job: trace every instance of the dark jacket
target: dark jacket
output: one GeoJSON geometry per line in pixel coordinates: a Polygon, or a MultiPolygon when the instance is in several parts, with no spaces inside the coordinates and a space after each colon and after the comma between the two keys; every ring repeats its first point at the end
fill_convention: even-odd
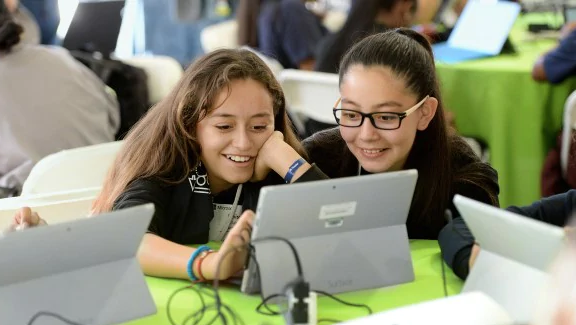
{"type": "Polygon", "coordinates": [[[344,54],[356,43],[368,36],[388,30],[389,28],[380,24],[374,24],[371,28],[364,30],[342,30],[334,34],[328,35],[321,40],[316,49],[316,60],[314,70],[316,71],[330,73],[339,73],[339,65],[344,54]]]}
{"type": "Polygon", "coordinates": [[[562,227],[566,226],[576,210],[576,190],[570,190],[564,193],[545,198],[538,201],[529,206],[519,207],[511,206],[506,210],[534,219],[554,225],[562,227]]]}
{"type": "Polygon", "coordinates": [[[260,13],[258,19],[258,44],[260,52],[279,61],[282,66],[287,69],[298,69],[300,64],[304,61],[314,58],[317,44],[328,32],[318,17],[306,8],[305,4],[300,0],[283,0],[279,1],[266,1],[262,4],[260,13]]]}
{"type": "MultiPolygon", "coordinates": [[[[349,150],[345,142],[340,135],[338,128],[335,128],[320,132],[307,139],[303,143],[310,157],[310,161],[316,164],[330,178],[346,177],[357,175],[359,163],[349,150]]],[[[418,219],[418,213],[426,213],[426,211],[416,211],[418,203],[413,202],[407,222],[408,235],[412,239],[438,239],[442,254],[444,259],[457,275],[463,278],[466,274],[461,273],[459,266],[465,262],[467,264],[473,242],[471,238],[464,240],[456,234],[449,233],[445,231],[448,221],[442,216],[436,216],[435,219],[442,218],[442,221],[434,225],[425,225],[412,221],[418,219]],[[442,232],[445,232],[446,236],[438,236],[442,232]]],[[[443,202],[450,210],[454,220],[462,220],[452,202],[453,195],[458,194],[489,204],[493,204],[491,196],[497,196],[499,189],[496,171],[491,168],[485,168],[486,172],[484,179],[485,184],[477,185],[466,182],[455,181],[452,185],[452,189],[449,202],[443,202]]],[[[454,170],[453,175],[463,174],[472,163],[479,163],[479,158],[474,155],[472,150],[457,152],[452,151],[452,165],[454,170]]],[[[452,141],[462,141],[459,137],[453,137],[452,141]]],[[[463,146],[452,146],[458,148],[463,146]]]]}
{"type": "MultiPolygon", "coordinates": [[[[156,179],[138,179],[131,183],[115,202],[113,209],[121,209],[148,203],[153,203],[155,207],[155,212],[149,227],[148,231],[170,241],[183,245],[204,244],[208,242],[210,221],[214,218],[213,203],[214,197],[202,191],[193,191],[188,177],[185,180],[176,184],[168,184],[156,179]]],[[[242,191],[242,210],[256,210],[259,192],[262,187],[268,185],[275,185],[284,183],[281,177],[271,174],[266,181],[255,183],[244,183],[242,191]]],[[[328,178],[315,165],[300,177],[296,182],[312,181],[328,178]]],[[[225,195],[229,192],[235,192],[236,187],[218,195],[225,195]]],[[[191,171],[191,178],[195,171],[191,171]]]]}

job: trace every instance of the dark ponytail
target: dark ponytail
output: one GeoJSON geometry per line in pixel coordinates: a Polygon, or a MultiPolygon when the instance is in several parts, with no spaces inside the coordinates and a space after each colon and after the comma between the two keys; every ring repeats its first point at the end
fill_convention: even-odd
{"type": "Polygon", "coordinates": [[[5,53],[10,52],[11,49],[20,42],[20,37],[23,32],[23,28],[13,20],[12,16],[8,10],[3,0],[0,0],[0,53],[5,53]]]}
{"type": "Polygon", "coordinates": [[[395,29],[395,32],[399,34],[404,35],[410,38],[415,41],[423,47],[428,53],[432,58],[433,61],[434,59],[433,50],[430,41],[422,34],[411,29],[407,28],[397,28],[399,29],[395,29]]]}

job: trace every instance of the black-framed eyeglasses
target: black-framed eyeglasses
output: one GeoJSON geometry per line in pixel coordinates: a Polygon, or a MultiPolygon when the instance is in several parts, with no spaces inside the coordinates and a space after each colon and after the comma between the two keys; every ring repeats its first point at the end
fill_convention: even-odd
{"type": "Polygon", "coordinates": [[[425,101],[430,97],[427,96],[415,105],[404,112],[399,113],[393,112],[384,112],[364,113],[357,111],[337,108],[341,100],[341,97],[337,100],[334,106],[333,111],[334,116],[338,125],[349,127],[361,127],[366,117],[370,120],[373,126],[378,129],[385,130],[394,130],[400,128],[403,119],[404,119],[423,105],[425,101]]]}

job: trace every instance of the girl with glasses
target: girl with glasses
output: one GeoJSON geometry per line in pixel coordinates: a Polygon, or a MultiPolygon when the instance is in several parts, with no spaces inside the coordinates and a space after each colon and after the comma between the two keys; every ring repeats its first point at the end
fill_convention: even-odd
{"type": "Polygon", "coordinates": [[[446,126],[443,107],[431,48],[425,37],[409,29],[396,29],[367,37],[356,44],[344,55],[339,68],[341,98],[337,102],[333,111],[339,127],[317,133],[303,142],[312,162],[331,178],[343,177],[410,169],[417,169],[419,176],[407,222],[409,237],[413,239],[439,239],[444,259],[461,278],[466,277],[473,238],[461,235],[468,232],[452,202],[453,195],[460,194],[498,207],[498,195],[499,189],[496,171],[480,160],[460,137],[450,132],[446,126]],[[453,216],[455,224],[448,225],[447,214],[453,216]]]}

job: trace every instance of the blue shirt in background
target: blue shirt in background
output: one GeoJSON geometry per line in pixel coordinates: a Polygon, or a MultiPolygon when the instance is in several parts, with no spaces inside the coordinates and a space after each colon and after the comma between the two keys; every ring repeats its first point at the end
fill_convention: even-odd
{"type": "Polygon", "coordinates": [[[258,29],[259,51],[268,56],[274,58],[280,62],[284,68],[298,68],[299,64],[304,60],[314,58],[316,48],[320,40],[328,33],[327,29],[323,26],[321,20],[306,8],[304,4],[301,0],[283,0],[279,2],[275,1],[266,1],[262,6],[258,20],[258,29]]]}
{"type": "Polygon", "coordinates": [[[572,76],[576,76],[576,30],[573,30],[566,38],[562,40],[557,48],[547,54],[544,59],[544,68],[547,79],[552,83],[559,83],[568,77],[572,76]]]}

